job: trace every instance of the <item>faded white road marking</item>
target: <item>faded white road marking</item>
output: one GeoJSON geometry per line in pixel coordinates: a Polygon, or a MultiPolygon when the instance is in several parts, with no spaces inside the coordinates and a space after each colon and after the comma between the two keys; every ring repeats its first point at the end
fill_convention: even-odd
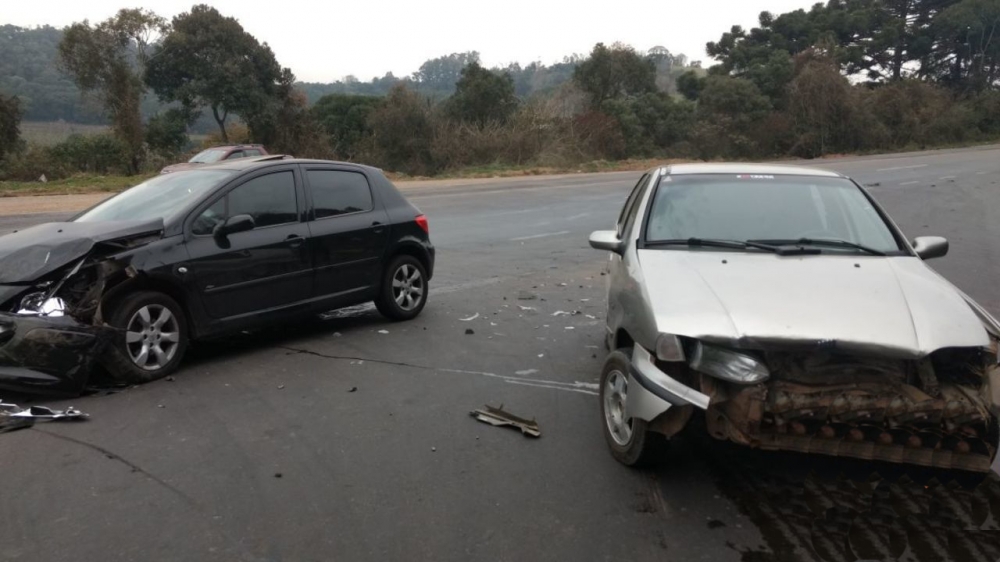
{"type": "Polygon", "coordinates": [[[902,170],[923,168],[928,166],[928,164],[922,164],[918,165],[904,166],[885,168],[875,170],[879,172],[893,171],[902,170]]]}
{"type": "Polygon", "coordinates": [[[558,232],[544,233],[540,234],[520,237],[510,239],[510,241],[522,241],[547,237],[563,235],[571,233],[568,231],[560,231],[558,232]]]}
{"type": "Polygon", "coordinates": [[[898,184],[901,186],[911,185],[921,183],[918,181],[908,181],[910,182],[905,182],[898,184]]]}
{"type": "Polygon", "coordinates": [[[574,215],[566,218],[565,220],[570,221],[590,216],[590,213],[579,213],[581,214],[574,215]]]}
{"type": "Polygon", "coordinates": [[[989,173],[990,172],[984,171],[979,171],[981,172],[977,172],[976,175],[985,175],[989,173]]]}
{"type": "Polygon", "coordinates": [[[939,179],[942,180],[954,179],[957,177],[955,176],[944,176],[939,179]]]}

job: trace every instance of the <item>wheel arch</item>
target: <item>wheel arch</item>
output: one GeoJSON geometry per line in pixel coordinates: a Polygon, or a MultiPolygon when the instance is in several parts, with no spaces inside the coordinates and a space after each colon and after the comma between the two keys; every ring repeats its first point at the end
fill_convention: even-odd
{"type": "Polygon", "coordinates": [[[111,309],[127,295],[141,291],[152,291],[164,294],[176,301],[180,307],[189,332],[192,337],[196,336],[198,332],[196,325],[193,321],[193,317],[188,296],[180,284],[163,278],[144,274],[140,274],[116,285],[105,293],[101,300],[100,318],[106,320],[110,314],[111,309]]]}

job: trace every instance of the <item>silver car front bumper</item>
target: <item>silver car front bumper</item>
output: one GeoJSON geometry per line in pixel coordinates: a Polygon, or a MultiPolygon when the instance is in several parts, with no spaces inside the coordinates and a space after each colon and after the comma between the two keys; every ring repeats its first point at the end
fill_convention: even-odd
{"type": "Polygon", "coordinates": [[[672,406],[692,405],[703,410],[709,406],[710,397],[687,386],[671,377],[656,366],[650,353],[639,345],[635,345],[629,371],[628,399],[626,403],[626,416],[646,421],[651,421],[665,412],[672,406]]]}

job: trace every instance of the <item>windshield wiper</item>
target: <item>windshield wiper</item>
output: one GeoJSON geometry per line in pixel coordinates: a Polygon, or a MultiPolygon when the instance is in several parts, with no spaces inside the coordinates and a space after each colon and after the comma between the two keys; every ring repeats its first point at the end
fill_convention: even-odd
{"type": "Polygon", "coordinates": [[[885,256],[886,252],[857,243],[839,239],[822,239],[800,238],[799,239],[779,240],[759,240],[755,242],[778,245],[803,245],[822,246],[838,248],[849,248],[858,250],[872,255],[881,256],[885,256]]]}
{"type": "Polygon", "coordinates": [[[719,239],[691,238],[685,239],[674,239],[651,241],[646,241],[646,247],[652,247],[676,245],[684,245],[692,247],[715,247],[737,249],[744,249],[751,248],[763,250],[775,253],[781,253],[782,249],[778,247],[764,243],[753,241],[743,241],[719,239]]]}

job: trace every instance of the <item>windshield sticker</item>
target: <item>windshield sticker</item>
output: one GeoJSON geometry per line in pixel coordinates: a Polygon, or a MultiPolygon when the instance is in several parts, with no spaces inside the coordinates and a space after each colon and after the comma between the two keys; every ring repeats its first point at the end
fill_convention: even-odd
{"type": "Polygon", "coordinates": [[[761,179],[772,180],[776,178],[772,175],[751,175],[744,174],[740,175],[736,175],[737,179],[761,179]]]}

